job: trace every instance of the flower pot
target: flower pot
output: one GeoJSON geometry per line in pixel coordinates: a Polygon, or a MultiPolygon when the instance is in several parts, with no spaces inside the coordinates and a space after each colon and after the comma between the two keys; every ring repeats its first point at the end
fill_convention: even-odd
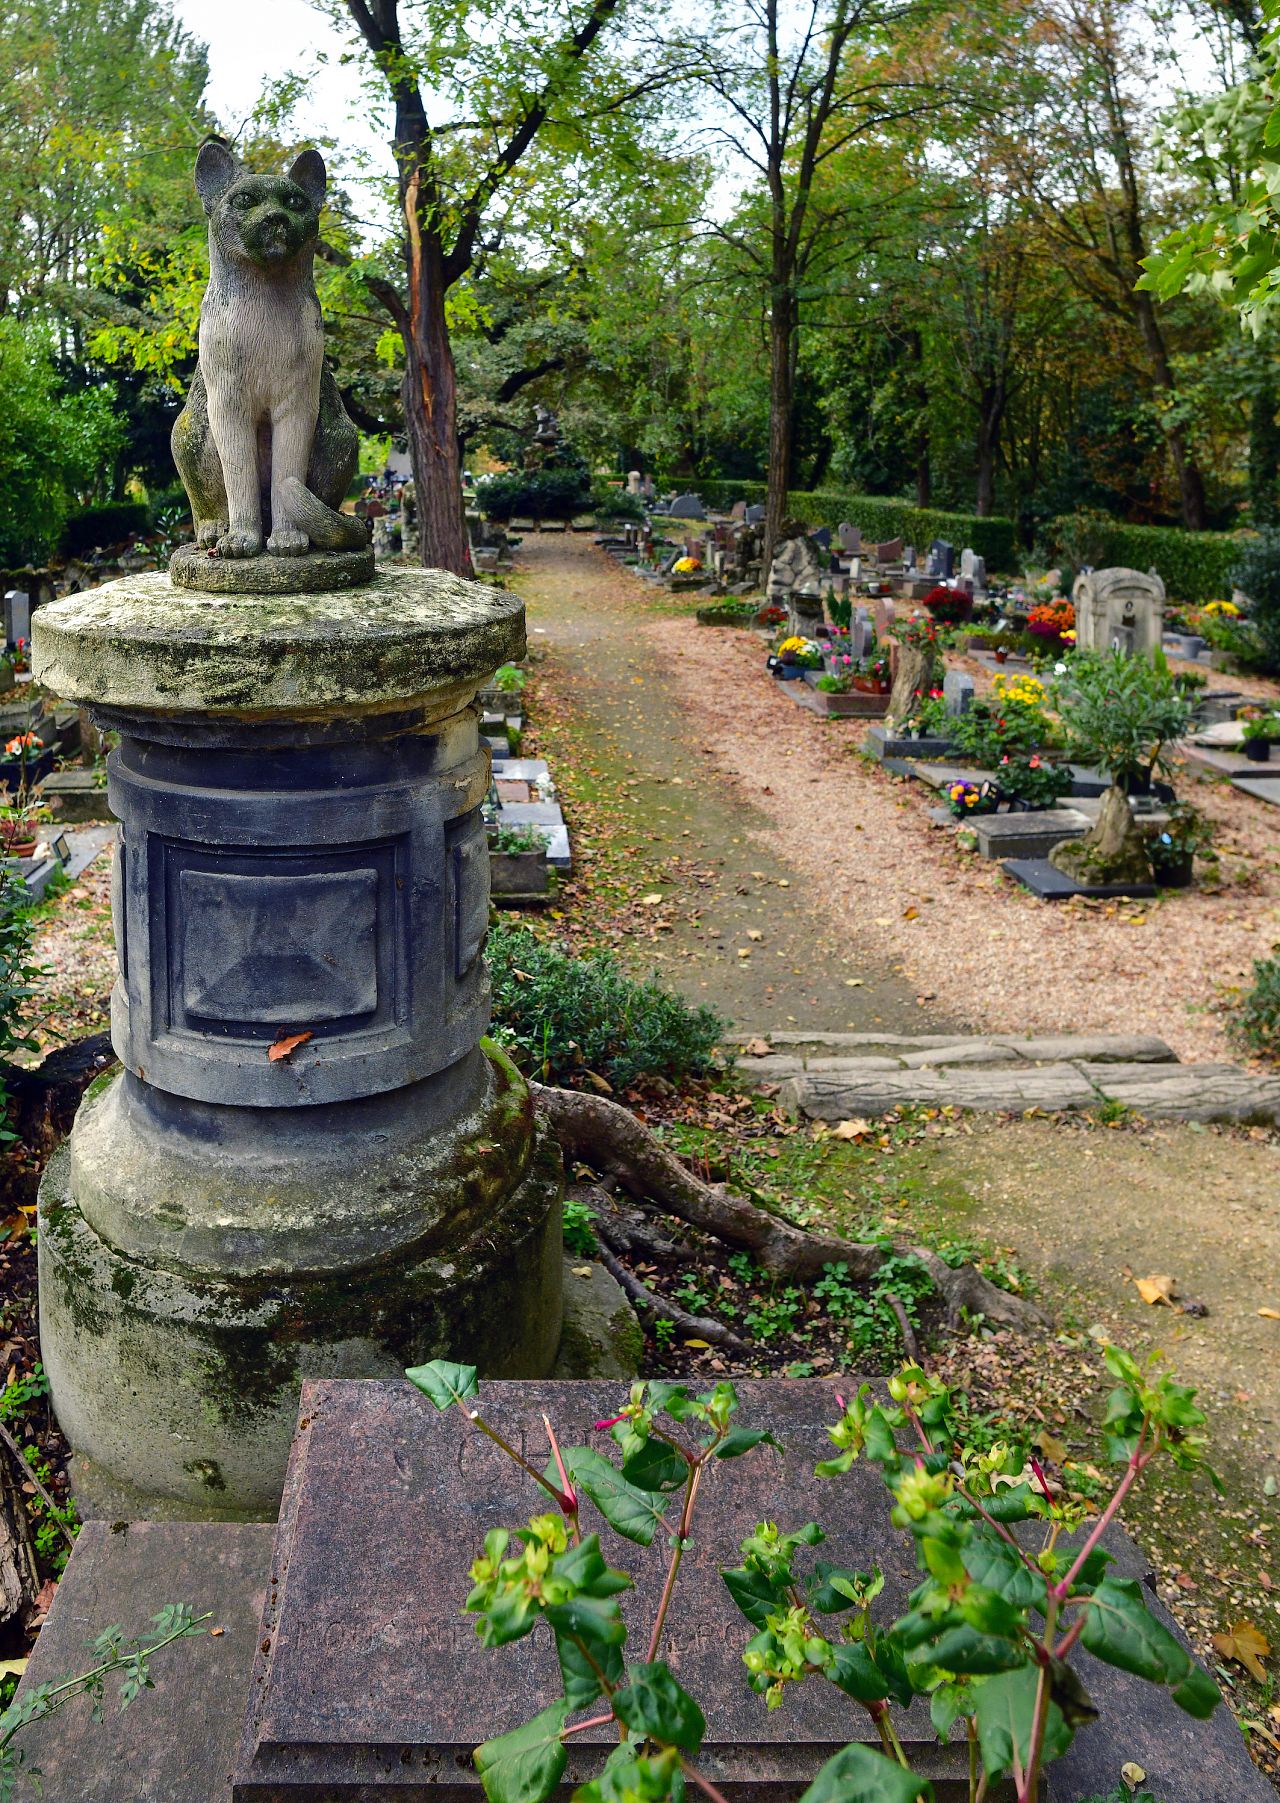
{"type": "Polygon", "coordinates": [[[28,839],[4,839],[2,847],[3,855],[7,857],[21,859],[34,857],[39,840],[33,837],[28,839]]]}
{"type": "Polygon", "coordinates": [[[1170,851],[1161,854],[1158,847],[1151,847],[1153,877],[1159,886],[1169,888],[1186,888],[1192,886],[1194,871],[1194,852],[1189,850],[1176,852],[1170,851]]]}
{"type": "Polygon", "coordinates": [[[1271,743],[1268,739],[1248,739],[1243,742],[1243,749],[1245,757],[1256,762],[1266,762],[1270,761],[1271,743]]]}
{"type": "Polygon", "coordinates": [[[997,664],[1002,665],[1006,662],[1009,654],[1007,648],[998,648],[994,650],[994,659],[997,664]]]}

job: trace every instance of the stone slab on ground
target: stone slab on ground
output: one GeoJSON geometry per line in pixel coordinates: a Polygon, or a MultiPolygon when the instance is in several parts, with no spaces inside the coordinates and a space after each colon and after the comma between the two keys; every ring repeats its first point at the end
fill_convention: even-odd
{"type": "Polygon", "coordinates": [[[856,1064],[857,1068],[910,1068],[976,1063],[992,1065],[1043,1064],[1087,1061],[1114,1066],[1177,1065],[1176,1055],[1167,1043],[1155,1036],[1094,1034],[1023,1037],[1003,1035],[878,1035],[871,1033],[801,1033],[776,1029],[762,1038],[738,1042],[744,1045],[768,1044],[770,1051],[739,1056],[738,1069],[749,1074],[773,1075],[787,1067],[831,1070],[856,1064]]]}
{"type": "Polygon", "coordinates": [[[1208,1063],[1155,1068],[1136,1066],[1106,1068],[1084,1064],[1079,1068],[1092,1076],[1109,1100],[1123,1103],[1149,1119],[1173,1119],[1272,1126],[1280,1122],[1280,1079],[1261,1076],[1233,1065],[1208,1063]]]}
{"type": "Polygon", "coordinates": [[[1080,884],[1059,870],[1045,858],[1005,859],[1003,869],[1040,899],[1048,901],[1068,900],[1078,896],[1088,898],[1147,898],[1158,894],[1157,884],[1137,882],[1125,884],[1080,884]]]}
{"type": "Polygon", "coordinates": [[[109,1687],[104,1723],[93,1723],[87,1701],[73,1704],[55,1718],[31,1725],[20,1740],[29,1762],[41,1768],[42,1803],[226,1803],[263,1602],[274,1528],[271,1524],[144,1522],[131,1524],[85,1523],[24,1675],[18,1696],[87,1668],[87,1645],[106,1627],[119,1623],[131,1635],[147,1627],[151,1616],[170,1603],[188,1602],[198,1616],[209,1610],[222,1633],[179,1642],[156,1657],[152,1670],[154,1686],[122,1714],[109,1687]]]}
{"type": "Polygon", "coordinates": [[[109,825],[91,825],[68,830],[65,836],[70,850],[70,858],[65,867],[67,878],[73,880],[92,864],[103,851],[114,842],[117,834],[117,826],[113,823],[109,825]]]}
{"type": "Polygon", "coordinates": [[[1231,785],[1236,789],[1254,798],[1273,805],[1280,805],[1280,768],[1277,768],[1274,776],[1234,777],[1231,785]]]}
{"type": "Polygon", "coordinates": [[[903,1069],[893,1072],[837,1070],[825,1072],[808,1070],[783,1082],[779,1102],[811,1118],[831,1121],[882,1114],[899,1105],[951,1106],[983,1112],[1021,1111],[1034,1107],[1049,1111],[1098,1108],[1102,1099],[1097,1088],[1071,1063],[1036,1065],[942,1069],[903,1069]]]}
{"type": "Polygon", "coordinates": [[[888,758],[908,759],[945,757],[952,748],[950,739],[939,737],[909,738],[890,731],[887,727],[878,725],[869,728],[864,741],[865,749],[880,762],[888,758]]]}
{"type": "Polygon", "coordinates": [[[995,780],[993,773],[981,768],[920,760],[909,763],[907,772],[929,787],[940,790],[957,781],[964,781],[978,784],[995,780]]]}
{"type": "Polygon", "coordinates": [[[633,1379],[638,1372],[644,1351],[643,1330],[619,1282],[596,1260],[566,1254],[564,1262],[563,1319],[560,1347],[551,1376],[556,1379],[633,1379]]]}
{"type": "MultiPolygon", "coordinates": [[[[470,1436],[455,1411],[442,1416],[405,1384],[319,1381],[307,1386],[271,1567],[234,1803],[266,1803],[393,1792],[407,1803],[479,1803],[468,1755],[474,1742],[524,1722],[560,1692],[554,1652],[541,1631],[498,1652],[484,1650],[459,1609],[469,1585],[466,1569],[488,1527],[521,1522],[534,1505],[528,1486],[495,1448],[470,1436]],[[376,1660],[376,1683],[351,1681],[376,1660]]],[[[718,1568],[736,1561],[739,1540],[785,1496],[787,1524],[818,1517],[831,1535],[822,1553],[839,1564],[883,1569],[887,1587],[876,1614],[891,1620],[917,1577],[907,1538],[890,1528],[882,1480],[864,1460],[836,1487],[812,1476],[835,1404],[830,1384],[775,1380],[739,1382],[743,1425],[770,1427],[781,1443],[711,1473],[663,1654],[705,1709],[709,1726],[698,1766],[737,1803],[791,1800],[850,1732],[871,1732],[832,1687],[798,1686],[774,1712],[748,1690],[740,1654],[752,1631],[728,1602],[718,1568]]],[[[1126,1760],[1141,1762],[1163,1803],[1261,1803],[1270,1793],[1224,1709],[1208,1724],[1184,1717],[1164,1692],[1076,1653],[1073,1661],[1105,1713],[1067,1757],[1049,1768],[1046,1803],[1069,1803],[1116,1782],[1126,1760]]],[[[486,1385],[485,1415],[537,1465],[548,1455],[543,1409],[571,1442],[617,1403],[617,1385],[551,1383],[486,1385]]],[[[962,1744],[940,1748],[919,1705],[896,1724],[918,1770],[934,1780],[939,1803],[967,1796],[962,1744]]],[[[662,1535],[643,1553],[602,1531],[605,1557],[637,1575],[637,1590],[622,1605],[636,1640],[655,1603],[665,1557],[662,1535]]],[[[558,1800],[597,1767],[609,1742],[603,1729],[575,1737],[558,1800]]],[[[1149,1579],[1146,1563],[1117,1533],[1108,1542],[1126,1575],[1149,1579]]]]}
{"type": "Polygon", "coordinates": [[[975,834],[979,853],[985,859],[997,860],[1008,857],[1037,858],[1046,857],[1055,844],[1084,837],[1092,824],[1086,815],[1074,809],[1059,808],[1023,813],[976,815],[968,822],[975,834]]]}
{"type": "Polygon", "coordinates": [[[1072,786],[1069,793],[1073,800],[1080,798],[1098,798],[1104,795],[1110,786],[1110,780],[1095,770],[1085,766],[1071,765],[1072,779],[1072,786]]]}
{"type": "Polygon", "coordinates": [[[510,826],[538,826],[545,832],[549,841],[547,853],[548,863],[557,870],[567,871],[571,869],[571,852],[568,831],[558,802],[503,802],[498,815],[499,824],[510,826]]]}

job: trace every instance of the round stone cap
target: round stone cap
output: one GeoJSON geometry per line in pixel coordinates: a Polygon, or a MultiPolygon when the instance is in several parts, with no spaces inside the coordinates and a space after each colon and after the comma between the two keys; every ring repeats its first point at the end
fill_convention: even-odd
{"type": "Polygon", "coordinates": [[[421,707],[435,720],[465,705],[496,667],[523,657],[526,643],[523,601],[510,593],[438,570],[390,568],[359,589],[282,596],[223,594],[173,587],[167,572],[131,576],[42,606],[32,618],[33,676],[66,701],[130,712],[266,719],[364,715],[421,707]]]}

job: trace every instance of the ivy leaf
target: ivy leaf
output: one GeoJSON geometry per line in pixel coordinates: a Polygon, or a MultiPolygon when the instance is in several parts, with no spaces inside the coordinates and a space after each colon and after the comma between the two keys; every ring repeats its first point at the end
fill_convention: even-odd
{"type": "Polygon", "coordinates": [[[917,1799],[932,1799],[934,1792],[930,1782],[908,1771],[882,1754],[856,1744],[844,1748],[825,1764],[800,1799],[800,1803],[917,1803],[917,1799]]]}
{"type": "Polygon", "coordinates": [[[722,1571],[721,1575],[735,1604],[754,1627],[764,1630],[768,1614],[774,1614],[786,1607],[787,1601],[785,1585],[773,1583],[765,1574],[754,1568],[736,1568],[722,1571]]]}
{"type": "Polygon", "coordinates": [[[477,1747],[473,1757],[488,1803],[545,1803],[557,1786],[567,1765],[567,1751],[560,1736],[570,1709],[566,1699],[561,1699],[518,1728],[477,1747]]]}
{"type": "MultiPolygon", "coordinates": [[[[637,1544],[648,1547],[662,1523],[667,1502],[629,1483],[618,1469],[603,1455],[590,1448],[578,1447],[565,1449],[562,1455],[573,1485],[586,1494],[614,1530],[637,1544]]],[[[547,1476],[558,1483],[558,1475],[549,1468],[547,1476]]]]}
{"type": "Polygon", "coordinates": [[[705,1718],[698,1704],[680,1685],[663,1661],[631,1667],[627,1674],[627,1687],[614,1695],[613,1704],[615,1715],[635,1734],[678,1747],[690,1754],[698,1752],[706,1727],[705,1718]]]}
{"type": "Polygon", "coordinates": [[[739,1457],[762,1443],[766,1443],[780,1450],[780,1445],[776,1438],[769,1431],[735,1428],[726,1437],[715,1449],[715,1456],[720,1459],[729,1459],[739,1457]]]}
{"type": "Polygon", "coordinates": [[[434,1359],[425,1365],[405,1370],[405,1377],[429,1398],[439,1410],[444,1411],[454,1404],[478,1395],[477,1368],[434,1359]]]}
{"type": "MultiPolygon", "coordinates": [[[[1014,1749],[1024,1770],[1034,1723],[1039,1669],[1030,1663],[1015,1671],[990,1676],[975,1689],[975,1705],[980,1749],[985,1767],[993,1778],[1013,1768],[1014,1749]]],[[[1047,1713],[1042,1756],[1044,1764],[1059,1756],[1071,1743],[1073,1733],[1056,1702],[1051,1701],[1047,1713]]]]}
{"type": "Polygon", "coordinates": [[[1192,1659],[1181,1643],[1150,1614],[1137,1580],[1107,1577],[1097,1587],[1088,1608],[1080,1641],[1089,1651],[1105,1662],[1158,1684],[1178,1684],[1191,1672],[1192,1659]]]}
{"type": "Polygon", "coordinates": [[[636,1452],[624,1459],[621,1469],[625,1479],[640,1489],[649,1492],[671,1493],[684,1487],[689,1479],[689,1465],[681,1455],[661,1441],[650,1438],[644,1441],[636,1452]]]}

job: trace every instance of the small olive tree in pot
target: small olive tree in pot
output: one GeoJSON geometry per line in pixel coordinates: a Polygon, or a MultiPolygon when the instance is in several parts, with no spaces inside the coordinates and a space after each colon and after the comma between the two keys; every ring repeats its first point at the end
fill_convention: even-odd
{"type": "Polygon", "coordinates": [[[1176,689],[1163,654],[1157,651],[1152,661],[1119,653],[1077,653],[1056,686],[1055,696],[1071,756],[1104,768],[1113,780],[1104,797],[1098,821],[1084,839],[1057,845],[1049,855],[1054,866],[1077,881],[1096,883],[1151,882],[1152,871],[1146,845],[1129,806],[1129,794],[1148,786],[1156,772],[1166,770],[1168,747],[1187,730],[1192,704],[1176,689]]]}

